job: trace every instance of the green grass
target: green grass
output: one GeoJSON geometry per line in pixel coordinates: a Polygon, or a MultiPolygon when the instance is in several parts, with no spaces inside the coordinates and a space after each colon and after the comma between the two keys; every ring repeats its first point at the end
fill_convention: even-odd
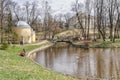
{"type": "Polygon", "coordinates": [[[77,80],[75,79],[70,77],[64,76],[61,74],[59,74],[53,71],[49,70],[47,70],[47,69],[40,66],[31,61],[29,58],[25,57],[23,57],[19,56],[20,52],[21,52],[23,47],[25,48],[27,52],[31,50],[40,47],[38,46],[32,46],[28,45],[30,46],[14,46],[10,47],[6,50],[0,50],[0,80],[77,80]]]}
{"type": "MultiPolygon", "coordinates": [[[[120,39],[116,39],[116,40],[117,41],[113,42],[108,39],[105,40],[107,41],[98,40],[95,42],[90,41],[89,43],[88,43],[90,48],[120,48],[120,39]]],[[[76,41],[72,43],[78,45],[84,43],[84,41],[76,41]]],[[[85,42],[86,42],[86,41],[85,40],[85,42]]]]}
{"type": "Polygon", "coordinates": [[[100,41],[90,43],[90,46],[93,47],[106,48],[120,48],[120,39],[116,39],[116,40],[113,44],[113,42],[109,40],[104,41],[98,40],[100,41]]]}

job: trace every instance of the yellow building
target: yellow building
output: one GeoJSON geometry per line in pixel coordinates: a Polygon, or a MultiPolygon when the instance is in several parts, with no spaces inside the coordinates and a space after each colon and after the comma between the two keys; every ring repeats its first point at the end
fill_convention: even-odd
{"type": "Polygon", "coordinates": [[[22,41],[24,43],[31,43],[35,42],[35,31],[32,31],[34,30],[30,27],[31,26],[26,23],[27,22],[22,21],[18,21],[14,29],[14,30],[18,36],[18,42],[22,41]]]}

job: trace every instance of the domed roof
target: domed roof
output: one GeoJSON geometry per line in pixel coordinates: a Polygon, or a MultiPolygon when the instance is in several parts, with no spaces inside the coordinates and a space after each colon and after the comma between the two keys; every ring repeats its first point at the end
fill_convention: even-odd
{"type": "Polygon", "coordinates": [[[16,25],[16,27],[23,28],[30,28],[30,25],[23,21],[18,21],[16,25]]]}

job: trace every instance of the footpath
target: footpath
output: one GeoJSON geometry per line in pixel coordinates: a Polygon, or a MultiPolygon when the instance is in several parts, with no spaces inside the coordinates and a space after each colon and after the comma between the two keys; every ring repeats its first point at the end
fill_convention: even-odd
{"type": "Polygon", "coordinates": [[[31,54],[36,52],[47,48],[53,45],[54,44],[46,40],[41,41],[40,43],[30,44],[33,45],[39,45],[40,47],[29,52],[28,51],[27,57],[30,57],[31,54]]]}

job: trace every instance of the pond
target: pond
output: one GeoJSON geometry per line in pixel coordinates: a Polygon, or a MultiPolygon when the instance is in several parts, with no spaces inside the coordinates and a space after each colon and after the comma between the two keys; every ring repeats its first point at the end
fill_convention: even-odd
{"type": "Polygon", "coordinates": [[[79,78],[89,78],[93,79],[97,78],[100,79],[104,79],[111,80],[109,79],[118,80],[120,77],[120,49],[118,48],[113,48],[105,49],[95,48],[85,49],[77,48],[70,46],[66,47],[59,47],[61,48],[55,47],[51,47],[45,50],[37,52],[37,53],[32,54],[33,58],[34,61],[47,68],[63,74],[68,75],[79,78]]]}

